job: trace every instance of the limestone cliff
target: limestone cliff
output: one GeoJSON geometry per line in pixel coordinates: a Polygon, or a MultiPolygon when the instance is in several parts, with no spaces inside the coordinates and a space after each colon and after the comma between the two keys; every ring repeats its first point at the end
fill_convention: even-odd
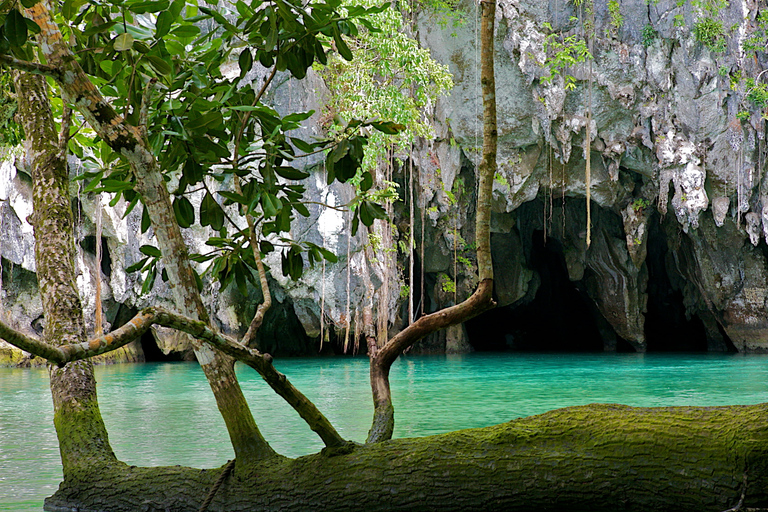
{"type": "MultiPolygon", "coordinates": [[[[417,350],[443,352],[489,349],[768,351],[768,178],[766,174],[765,122],[768,9],[763,1],[585,0],[579,8],[567,1],[499,0],[496,66],[499,128],[499,170],[495,180],[492,242],[499,308],[474,322],[424,340],[417,350]],[[561,65],[557,61],[583,43],[591,56],[561,65]],[[591,226],[587,229],[587,160],[590,172],[591,226]]],[[[408,288],[413,292],[416,311],[430,311],[466,297],[475,286],[473,247],[475,172],[482,132],[476,7],[467,1],[448,22],[426,9],[418,17],[415,33],[437,60],[449,66],[457,86],[432,109],[435,138],[418,140],[412,154],[402,154],[391,178],[400,185],[401,203],[393,205],[393,229],[382,222],[372,239],[349,236],[349,220],[344,213],[317,205],[295,225],[293,236],[324,244],[340,256],[338,264],[312,268],[298,284],[282,277],[278,259],[269,260],[276,305],[266,319],[260,341],[263,351],[309,355],[324,346],[351,352],[364,336],[383,337],[404,325],[408,288]],[[414,279],[409,281],[406,236],[415,234],[414,279]],[[409,169],[413,168],[414,217],[409,216],[409,169]]],[[[164,300],[167,291],[159,280],[151,294],[140,297],[141,277],[124,270],[140,258],[139,213],[122,218],[121,209],[78,193],[73,186],[73,202],[80,222],[81,286],[89,315],[93,310],[95,219],[100,208],[108,256],[101,262],[108,323],[117,325],[142,306],[164,300]]],[[[2,259],[2,313],[18,327],[34,332],[43,320],[35,288],[28,180],[22,158],[6,158],[0,169],[0,255],[2,259]]],[[[272,91],[272,101],[281,112],[309,107],[318,111],[303,130],[306,137],[322,131],[322,103],[327,94],[321,79],[312,74],[306,81],[285,80],[272,91]]],[[[221,330],[242,333],[261,293],[254,289],[248,297],[207,284],[206,299],[221,330]]],[[[316,202],[343,205],[354,195],[350,186],[326,187],[320,157],[303,164],[314,170],[307,187],[316,202]]],[[[162,331],[153,335],[163,353],[189,354],[162,331]]],[[[188,243],[201,251],[207,232],[188,230],[188,243]]]]}

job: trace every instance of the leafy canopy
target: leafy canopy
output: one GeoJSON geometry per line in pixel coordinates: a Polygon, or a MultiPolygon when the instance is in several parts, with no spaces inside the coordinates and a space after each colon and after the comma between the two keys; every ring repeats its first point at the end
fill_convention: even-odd
{"type": "MultiPolygon", "coordinates": [[[[296,215],[309,216],[301,182],[310,175],[291,164],[304,154],[325,151],[328,182],[346,182],[358,174],[371,130],[393,135],[405,128],[397,123],[377,119],[353,120],[330,137],[309,141],[290,136],[313,112],[300,112],[282,116],[264,102],[264,91],[276,73],[283,72],[301,80],[313,64],[325,65],[333,52],[348,60],[352,59],[351,45],[363,29],[369,34],[379,31],[368,17],[385,12],[389,5],[341,5],[341,0],[314,1],[306,4],[298,0],[211,2],[204,7],[195,0],[124,1],[108,0],[65,0],[55,18],[65,38],[93,83],[130,124],[140,127],[171,189],[176,220],[181,227],[208,226],[218,233],[207,241],[212,251],[192,258],[201,263],[212,262],[207,269],[226,286],[233,282],[244,292],[255,265],[248,229],[236,212],[253,216],[261,255],[282,249],[283,273],[296,280],[302,275],[305,259],[311,264],[322,259],[335,260],[334,254],[311,243],[293,241],[287,234],[296,215]],[[195,193],[203,200],[190,201],[195,193]]],[[[123,197],[128,203],[126,215],[142,200],[133,189],[135,178],[126,163],[78,119],[73,119],[69,149],[87,165],[85,192],[113,193],[113,205],[123,197]]],[[[41,29],[24,14],[24,8],[33,5],[35,0],[6,0],[0,3],[0,51],[31,62],[35,53],[32,38],[41,29]]],[[[375,218],[385,218],[384,210],[371,198],[373,181],[364,178],[352,221],[370,226],[375,218]]],[[[146,272],[144,290],[150,290],[157,274],[160,251],[147,245],[141,249],[145,257],[130,269],[146,272]]],[[[151,223],[144,209],[141,229],[146,231],[151,223]]],[[[53,103],[63,110],[61,101],[53,103]]]]}

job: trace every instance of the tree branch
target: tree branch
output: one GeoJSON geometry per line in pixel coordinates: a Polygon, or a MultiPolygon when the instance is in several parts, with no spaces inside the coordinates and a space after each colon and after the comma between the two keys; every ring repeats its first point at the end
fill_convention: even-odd
{"type": "Polygon", "coordinates": [[[394,407],[392,401],[389,380],[390,366],[404,350],[420,339],[433,332],[466,321],[495,306],[492,296],[493,284],[493,271],[490,247],[490,217],[493,180],[496,169],[497,136],[494,70],[493,66],[494,50],[493,45],[495,14],[495,0],[483,1],[481,32],[482,36],[481,79],[483,91],[484,127],[483,160],[478,168],[479,180],[476,221],[477,255],[480,283],[474,293],[465,301],[446,309],[422,317],[387,342],[370,360],[370,379],[374,404],[374,416],[366,443],[375,443],[391,439],[394,429],[394,407]]]}
{"type": "Polygon", "coordinates": [[[4,65],[14,69],[16,69],[30,73],[53,77],[58,81],[62,79],[63,74],[60,68],[54,66],[16,59],[10,55],[0,54],[0,65],[4,65]]]}
{"type": "Polygon", "coordinates": [[[226,354],[256,370],[275,392],[288,402],[329,448],[348,444],[338,433],[328,420],[309,399],[294,387],[285,376],[274,368],[271,356],[249,348],[215,331],[206,323],[167,311],[161,308],[150,307],[141,311],[129,322],[113,332],[83,343],[64,345],[57,348],[18,332],[0,322],[0,337],[17,347],[44,358],[60,366],[70,362],[83,359],[115,350],[138,338],[154,324],[175,329],[189,334],[217,348],[226,354]]]}
{"type": "MultiPolygon", "coordinates": [[[[254,340],[263,322],[264,316],[271,307],[272,303],[271,293],[269,287],[265,267],[264,267],[256,234],[254,218],[246,210],[245,215],[247,221],[249,233],[249,239],[260,280],[260,285],[263,297],[262,303],[258,306],[253,318],[246,333],[241,341],[243,345],[250,347],[254,340]]],[[[243,195],[239,178],[236,174],[234,177],[234,186],[237,194],[243,195]]]]}

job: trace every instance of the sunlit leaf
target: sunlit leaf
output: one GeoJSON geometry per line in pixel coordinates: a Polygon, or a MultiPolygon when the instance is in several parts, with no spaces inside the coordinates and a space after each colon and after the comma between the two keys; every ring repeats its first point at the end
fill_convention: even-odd
{"type": "Polygon", "coordinates": [[[130,50],[133,46],[134,39],[132,35],[126,32],[117,36],[114,40],[114,49],[117,51],[125,51],[130,50]]]}

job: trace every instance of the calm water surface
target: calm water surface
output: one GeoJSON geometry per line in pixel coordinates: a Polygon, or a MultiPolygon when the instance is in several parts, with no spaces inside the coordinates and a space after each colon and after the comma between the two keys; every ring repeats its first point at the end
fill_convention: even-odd
{"type": "MultiPolygon", "coordinates": [[[[640,406],[753,404],[768,401],[768,356],[631,354],[473,354],[462,356],[405,357],[393,365],[392,383],[396,412],[395,437],[425,436],[458,429],[487,426],[565,406],[602,402],[640,406]]],[[[199,365],[190,362],[97,367],[99,402],[117,458],[134,465],[183,465],[209,468],[218,467],[234,456],[223,423],[199,365]]],[[[57,443],[52,423],[52,409],[46,370],[0,368],[0,511],[41,511],[43,498],[54,493],[61,478],[57,443]]],[[[325,413],[345,438],[363,442],[369,428],[372,410],[368,379],[368,362],[365,358],[277,359],[276,366],[325,413]]],[[[261,431],[278,452],[291,456],[309,454],[322,448],[319,440],[298,417],[249,367],[238,367],[238,375],[261,431]]]]}

